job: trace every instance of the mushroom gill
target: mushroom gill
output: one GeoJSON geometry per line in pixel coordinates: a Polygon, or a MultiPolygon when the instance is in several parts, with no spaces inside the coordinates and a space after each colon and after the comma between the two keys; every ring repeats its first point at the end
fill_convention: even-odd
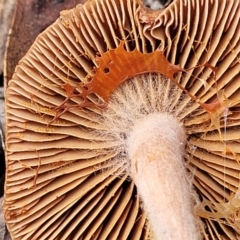
{"type": "Polygon", "coordinates": [[[240,90],[239,72],[240,42],[239,0],[233,0],[176,0],[164,10],[152,11],[146,8],[137,0],[91,0],[70,10],[62,11],[59,19],[42,33],[38,37],[26,55],[20,61],[8,86],[6,95],[6,174],[4,210],[7,226],[13,239],[143,239],[154,238],[153,228],[136,187],[129,174],[129,156],[126,147],[137,120],[156,113],[170,113],[183,127],[187,138],[183,156],[187,179],[192,192],[196,218],[200,220],[199,229],[203,239],[236,239],[240,237],[239,212],[240,199],[239,194],[240,146],[239,142],[240,106],[239,94],[240,90]],[[154,70],[148,65],[150,56],[154,56],[154,70]],[[116,77],[110,82],[106,80],[109,73],[116,77]],[[127,60],[132,53],[134,56],[131,62],[127,60]],[[169,76],[168,67],[174,70],[169,76]],[[161,65],[167,60],[166,69],[161,65]],[[139,60],[143,53],[145,58],[139,60]],[[131,68],[136,69],[128,74],[131,68]],[[107,76],[99,78],[100,74],[107,76]]]}

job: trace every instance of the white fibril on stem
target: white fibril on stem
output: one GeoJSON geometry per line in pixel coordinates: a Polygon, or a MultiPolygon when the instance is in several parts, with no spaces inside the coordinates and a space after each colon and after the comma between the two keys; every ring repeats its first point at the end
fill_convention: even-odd
{"type": "Polygon", "coordinates": [[[191,188],[186,176],[186,171],[183,160],[184,148],[186,141],[186,135],[183,128],[179,123],[178,120],[168,113],[161,113],[157,114],[151,114],[137,121],[130,135],[128,142],[128,151],[131,162],[131,175],[137,187],[152,225],[154,234],[157,239],[176,240],[180,239],[189,240],[199,239],[197,222],[193,212],[193,203],[191,195],[191,188]]]}
{"type": "Polygon", "coordinates": [[[182,118],[185,114],[181,104],[185,100],[184,96],[179,98],[181,94],[181,90],[168,79],[159,74],[144,74],[135,77],[122,84],[118,89],[116,89],[109,102],[107,110],[103,114],[103,123],[106,129],[99,134],[104,134],[113,141],[115,146],[116,157],[109,162],[110,165],[117,165],[129,175],[136,184],[138,193],[142,200],[144,209],[148,214],[148,218],[152,226],[155,238],[159,240],[194,240],[201,239],[199,219],[194,215],[194,204],[198,201],[192,186],[191,176],[187,171],[184,159],[187,137],[182,122],[182,118]]]}

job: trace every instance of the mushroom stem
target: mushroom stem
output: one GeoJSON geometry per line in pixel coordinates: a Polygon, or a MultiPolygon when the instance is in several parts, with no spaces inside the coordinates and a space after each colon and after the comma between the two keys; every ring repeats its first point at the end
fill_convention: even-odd
{"type": "Polygon", "coordinates": [[[136,123],[130,136],[128,142],[128,151],[131,162],[131,171],[132,177],[136,185],[143,202],[145,209],[149,215],[149,219],[152,225],[155,237],[160,240],[164,239],[169,240],[194,240],[200,238],[196,218],[193,213],[193,205],[190,182],[187,178],[187,173],[184,164],[183,158],[184,152],[184,148],[186,141],[186,135],[183,128],[180,124],[178,120],[168,113],[163,113],[159,114],[151,114],[140,120],[136,123]]]}

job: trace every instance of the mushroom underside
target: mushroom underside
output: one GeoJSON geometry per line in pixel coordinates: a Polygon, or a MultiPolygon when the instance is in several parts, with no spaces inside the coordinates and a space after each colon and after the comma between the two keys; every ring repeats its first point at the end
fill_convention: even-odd
{"type": "Polygon", "coordinates": [[[148,11],[138,0],[92,0],[83,5],[77,5],[74,9],[61,12],[60,18],[39,36],[24,58],[20,61],[8,86],[6,94],[6,174],[4,210],[7,225],[13,239],[120,239],[143,239],[154,238],[151,225],[135,185],[129,175],[131,166],[126,148],[130,134],[137,120],[151,114],[160,112],[169,113],[181,123],[187,136],[187,141],[183,155],[186,170],[197,197],[195,213],[200,220],[199,229],[204,239],[236,239],[240,236],[239,219],[239,126],[240,120],[239,85],[239,53],[240,49],[239,36],[239,0],[219,1],[175,1],[162,11],[148,11]],[[143,53],[147,60],[158,54],[160,50],[164,56],[152,61],[159,68],[154,72],[144,72],[148,67],[148,61],[137,62],[143,53]],[[164,76],[161,72],[166,57],[167,65],[179,70],[172,77],[164,76]],[[110,76],[116,76],[110,84],[103,80],[110,76]],[[133,69],[131,78],[123,78],[133,69]],[[130,54],[134,61],[128,62],[130,54]],[[119,48],[123,42],[125,48],[119,48]]]}

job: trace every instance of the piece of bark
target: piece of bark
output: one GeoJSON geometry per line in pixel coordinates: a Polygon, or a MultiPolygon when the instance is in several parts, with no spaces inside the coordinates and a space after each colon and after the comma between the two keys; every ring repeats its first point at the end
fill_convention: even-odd
{"type": "Polygon", "coordinates": [[[9,233],[6,227],[3,214],[2,208],[2,204],[3,198],[0,198],[0,240],[11,240],[11,238],[9,233]]]}
{"type": "Polygon", "coordinates": [[[11,22],[13,13],[14,5],[16,0],[0,0],[0,35],[1,33],[0,42],[0,75],[2,74],[3,70],[3,65],[5,49],[7,37],[11,22]]]}
{"type": "Polygon", "coordinates": [[[17,0],[15,8],[11,31],[8,38],[7,47],[5,58],[4,75],[5,82],[5,86],[7,86],[8,82],[11,78],[13,74],[15,67],[20,59],[23,57],[30,47],[39,33],[40,33],[44,30],[58,18],[61,10],[74,8],[73,7],[78,4],[83,3],[87,0],[22,0],[17,0]]]}

